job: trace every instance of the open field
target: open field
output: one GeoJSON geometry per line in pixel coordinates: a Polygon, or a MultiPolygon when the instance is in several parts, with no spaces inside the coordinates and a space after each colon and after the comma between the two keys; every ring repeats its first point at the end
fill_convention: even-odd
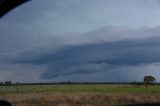
{"type": "Polygon", "coordinates": [[[160,102],[160,86],[156,85],[157,86],[149,86],[146,90],[146,86],[139,86],[139,87],[128,85],[14,85],[16,86],[10,85],[12,86],[0,86],[0,99],[6,100],[11,102],[14,106],[78,106],[76,105],[85,106],[99,106],[127,104],[138,103],[145,103],[160,102]]]}

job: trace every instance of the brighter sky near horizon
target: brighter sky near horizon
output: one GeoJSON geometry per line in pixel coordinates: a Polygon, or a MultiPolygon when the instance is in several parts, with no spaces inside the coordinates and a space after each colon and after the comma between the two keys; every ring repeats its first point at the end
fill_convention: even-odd
{"type": "Polygon", "coordinates": [[[0,21],[0,81],[10,80],[14,82],[40,82],[47,81],[92,81],[120,82],[127,81],[142,81],[145,75],[153,75],[160,83],[160,15],[160,0],[33,0],[22,5],[5,15],[0,21]]]}

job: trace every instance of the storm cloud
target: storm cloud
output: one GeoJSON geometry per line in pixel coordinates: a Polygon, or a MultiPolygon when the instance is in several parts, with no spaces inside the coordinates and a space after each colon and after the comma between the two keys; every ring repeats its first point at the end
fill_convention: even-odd
{"type": "MultiPolygon", "coordinates": [[[[114,0],[51,0],[33,0],[15,9],[5,16],[0,21],[0,72],[1,76],[0,80],[9,80],[26,82],[51,81],[126,81],[141,80],[146,75],[153,75],[157,77],[160,75],[159,69],[160,57],[160,15],[160,7],[159,0],[135,0],[133,1],[125,0],[120,1],[114,0]],[[26,75],[24,78],[19,76],[23,76],[26,75]]],[[[156,80],[160,82],[160,79],[156,80]]]]}
{"type": "Polygon", "coordinates": [[[15,64],[23,64],[42,65],[46,65],[47,69],[45,73],[40,77],[45,78],[52,78],[65,75],[80,74],[86,74],[98,72],[103,72],[112,69],[116,67],[129,66],[138,66],[144,64],[148,64],[159,63],[160,61],[160,55],[159,57],[160,51],[159,47],[160,45],[160,38],[158,37],[151,37],[153,38],[134,39],[130,40],[132,39],[121,40],[110,42],[97,43],[93,44],[88,44],[69,46],[65,46],[58,50],[53,49],[49,49],[45,53],[44,50],[23,52],[20,53],[15,57],[6,61],[15,64]]]}

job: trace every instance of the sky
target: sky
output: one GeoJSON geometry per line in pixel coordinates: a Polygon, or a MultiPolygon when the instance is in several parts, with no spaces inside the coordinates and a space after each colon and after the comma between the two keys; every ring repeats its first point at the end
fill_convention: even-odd
{"type": "Polygon", "coordinates": [[[155,77],[158,83],[160,80],[160,7],[160,0],[32,0],[18,7],[0,19],[0,81],[6,81],[10,80],[14,82],[51,82],[72,81],[95,82],[118,82],[139,81],[143,81],[144,76],[151,75],[155,77]]]}

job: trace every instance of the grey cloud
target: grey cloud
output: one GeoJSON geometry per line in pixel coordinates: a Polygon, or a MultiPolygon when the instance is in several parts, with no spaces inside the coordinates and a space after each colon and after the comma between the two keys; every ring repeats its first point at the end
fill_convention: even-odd
{"type": "MultiPolygon", "coordinates": [[[[53,37],[48,37],[48,40],[46,39],[46,42],[50,42],[50,45],[48,45],[45,47],[52,45],[58,45],[56,46],[63,45],[76,45],[92,43],[107,42],[122,40],[127,39],[140,39],[150,37],[158,37],[160,32],[160,26],[154,27],[143,27],[137,28],[121,27],[108,26],[104,26],[95,30],[90,31],[83,33],[68,33],[60,35],[56,35],[53,37]]],[[[42,39],[45,39],[45,38],[42,37],[42,39]]],[[[41,40],[40,38],[39,40],[41,40]]]]}
{"type": "Polygon", "coordinates": [[[52,74],[49,75],[48,73],[44,73],[41,77],[43,78],[41,79],[51,79],[55,77],[64,76],[68,76],[78,74],[85,74],[83,73],[87,74],[101,72],[99,73],[104,72],[108,69],[109,69],[109,68],[108,64],[104,63],[97,64],[93,63],[89,63],[91,64],[83,64],[77,65],[66,67],[63,66],[62,68],[60,67],[56,69],[52,67],[54,66],[49,66],[50,68],[51,71],[52,69],[52,74]]]}
{"type": "MultiPolygon", "coordinates": [[[[0,39],[0,64],[5,63],[10,67],[11,64],[18,68],[22,69],[21,64],[31,65],[38,67],[42,65],[46,66],[45,72],[41,76],[42,79],[47,79],[71,76],[75,78],[74,75],[80,76],[84,74],[95,76],[98,72],[101,77],[101,73],[110,72],[109,70],[119,68],[125,66],[139,66],[142,64],[151,64],[156,62],[160,62],[160,51],[159,47],[160,43],[160,32],[159,21],[160,17],[159,12],[160,8],[157,4],[157,0],[137,0],[131,1],[125,0],[121,1],[113,0],[66,0],[34,0],[17,8],[2,19],[0,23],[1,34],[0,39]]],[[[31,69],[24,66],[24,70],[31,69]]],[[[118,80],[123,78],[120,76],[118,80]]],[[[113,77],[112,80],[116,80],[113,77]]]]}
{"type": "Polygon", "coordinates": [[[4,63],[6,64],[2,63],[4,64],[0,64],[0,81],[7,81],[9,80],[13,82],[37,82],[41,81],[40,78],[41,74],[45,72],[45,70],[46,70],[44,65],[38,66],[31,65],[27,64],[8,64],[4,63]]]}
{"type": "Polygon", "coordinates": [[[143,65],[133,66],[127,66],[117,67],[107,70],[109,71],[98,72],[87,74],[77,74],[73,75],[61,76],[53,78],[54,81],[80,81],[87,82],[85,81],[92,82],[118,82],[116,81],[120,82],[137,81],[143,81],[144,76],[151,75],[155,77],[157,82],[159,82],[160,80],[159,76],[160,74],[160,70],[159,72],[160,65],[158,64],[141,64],[143,65]]]}
{"type": "Polygon", "coordinates": [[[9,52],[24,48],[30,46],[35,45],[35,42],[40,45],[44,45],[41,43],[45,40],[38,37],[43,35],[43,38],[51,38],[47,36],[56,36],[56,39],[61,39],[60,41],[53,44],[52,45],[56,44],[60,42],[70,43],[74,43],[79,42],[77,43],[90,42],[96,42],[97,40],[101,41],[106,40],[104,41],[117,40],[127,38],[135,38],[139,36],[153,36],[160,32],[156,30],[158,32],[151,32],[155,30],[149,28],[147,29],[131,32],[134,30],[121,30],[118,28],[112,28],[112,27],[97,29],[103,26],[110,24],[114,26],[129,26],[120,24],[121,22],[124,24],[132,24],[128,27],[134,27],[135,22],[138,27],[145,26],[152,27],[151,23],[156,23],[155,27],[159,21],[159,10],[154,4],[155,0],[150,1],[146,0],[138,1],[140,0],[131,1],[123,0],[125,1],[107,0],[108,1],[102,0],[98,0],[100,1],[94,0],[66,0],[33,0],[17,8],[2,19],[0,23],[1,34],[0,39],[0,52],[5,52],[3,51],[9,52]],[[140,25],[135,20],[139,20],[139,17],[143,19],[148,18],[143,22],[146,24],[140,25]],[[147,4],[153,7],[149,9],[140,8],[147,4]],[[69,32],[76,32],[79,34],[66,34],[69,32]],[[136,10],[135,8],[138,3],[138,7],[136,10]],[[136,12],[130,12],[129,10],[132,10],[136,12]],[[121,12],[126,14],[122,15],[120,14],[121,12]],[[142,17],[141,12],[144,13],[142,17]],[[64,34],[64,35],[59,34],[64,34]],[[116,25],[115,24],[116,21],[116,25]]]}
{"type": "Polygon", "coordinates": [[[56,51],[57,50],[49,50],[49,52],[41,53],[40,51],[30,52],[25,52],[20,54],[15,58],[9,59],[8,61],[15,64],[26,64],[41,65],[45,64],[47,66],[48,70],[42,76],[42,78],[47,78],[55,77],[61,75],[66,75],[80,73],[84,74],[85,73],[93,73],[98,71],[98,69],[94,71],[95,67],[92,68],[94,69],[89,69],[86,67],[81,68],[82,65],[83,67],[83,64],[94,64],[94,66],[98,65],[98,66],[102,64],[103,63],[107,64],[106,71],[112,68],[119,66],[124,66],[131,65],[135,66],[143,64],[147,64],[156,63],[160,62],[160,55],[159,57],[160,51],[159,47],[160,43],[160,38],[156,37],[157,38],[152,38],[129,40],[123,40],[111,42],[92,44],[88,44],[72,46],[68,46],[60,49],[56,51]]]}

